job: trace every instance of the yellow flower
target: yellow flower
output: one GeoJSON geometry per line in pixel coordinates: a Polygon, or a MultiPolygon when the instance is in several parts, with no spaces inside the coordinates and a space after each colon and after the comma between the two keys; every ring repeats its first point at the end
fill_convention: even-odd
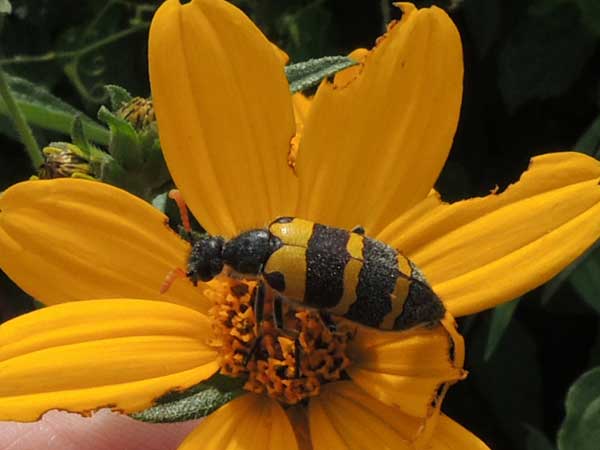
{"type": "MultiPolygon", "coordinates": [[[[338,227],[364,226],[369,234],[401,250],[419,266],[450,312],[437,327],[385,333],[360,327],[349,344],[348,380],[322,384],[320,394],[303,406],[284,407],[266,395],[245,394],[212,413],[180,448],[368,448],[486,449],[482,442],[438,411],[445,386],[461,378],[464,346],[451,317],[479,311],[513,298],[542,283],[583,252],[600,234],[600,163],[574,152],[538,156],[520,180],[503,193],[446,205],[431,188],[447,156],[457,124],[462,90],[462,61],[459,35],[449,18],[438,8],[418,10],[405,4],[402,22],[395,24],[362,63],[321,86],[308,111],[297,103],[295,116],[281,60],[269,42],[239,10],[221,0],[195,0],[183,7],[177,0],[168,0],[155,15],[150,36],[150,77],[160,136],[169,170],[195,215],[210,233],[231,237],[243,230],[267,225],[276,216],[291,215],[338,227]]],[[[51,306],[0,326],[0,420],[34,420],[51,408],[83,412],[106,406],[125,412],[144,410],[169,389],[190,387],[218,371],[223,356],[213,342],[212,300],[224,280],[195,288],[187,281],[176,281],[164,295],[158,290],[171,269],[185,266],[190,246],[167,228],[164,215],[128,193],[100,183],[67,179],[21,183],[0,196],[0,267],[28,293],[51,306]]],[[[233,292],[226,280],[224,297],[233,292]]]]}

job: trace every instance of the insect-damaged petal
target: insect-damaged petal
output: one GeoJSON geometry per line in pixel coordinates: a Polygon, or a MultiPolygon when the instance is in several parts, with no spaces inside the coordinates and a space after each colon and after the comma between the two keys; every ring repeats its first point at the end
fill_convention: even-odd
{"type": "Polygon", "coordinates": [[[454,316],[474,313],[517,297],[547,281],[586,250],[600,235],[600,162],[584,154],[564,152],[544,155],[533,158],[530,167],[517,182],[501,193],[450,204],[443,203],[434,195],[394,222],[378,236],[411,258],[423,272],[436,292],[454,316]]]}
{"type": "Polygon", "coordinates": [[[240,10],[222,0],[195,0],[183,6],[176,0],[169,0],[163,4],[154,17],[150,33],[149,52],[150,77],[161,142],[170,172],[196,216],[208,231],[230,237],[243,230],[264,226],[265,222],[279,215],[289,215],[295,199],[295,178],[287,164],[288,151],[295,129],[291,99],[282,60],[264,36],[240,10]]]}
{"type": "Polygon", "coordinates": [[[61,409],[81,413],[105,407],[126,412],[133,412],[149,407],[157,397],[173,389],[184,389],[213,375],[218,370],[215,351],[206,344],[210,334],[210,323],[202,313],[170,303],[142,300],[114,299],[78,302],[48,307],[12,320],[0,326],[0,420],[35,421],[45,412],[52,409],[61,409]]]}
{"type": "Polygon", "coordinates": [[[283,449],[298,450],[298,446],[294,436],[294,432],[288,418],[280,405],[276,402],[266,397],[247,394],[228,403],[202,421],[198,428],[189,435],[178,450],[196,450],[200,448],[226,450],[279,450],[283,449]]]}
{"type": "MultiPolygon", "coordinates": [[[[297,216],[345,229],[362,224],[369,235],[374,235],[401,213],[425,197],[431,188],[447,157],[458,120],[462,90],[462,61],[460,37],[450,18],[439,8],[416,10],[411,6],[404,6],[403,20],[395,24],[366,57],[360,73],[354,77],[341,74],[335,83],[323,82],[314,98],[300,145],[296,168],[301,184],[297,216]]],[[[358,70],[354,67],[348,70],[351,75],[358,70]]]]}
{"type": "Polygon", "coordinates": [[[24,182],[11,187],[0,196],[0,267],[23,289],[35,298],[47,304],[95,298],[128,297],[170,301],[206,311],[211,306],[187,280],[177,280],[166,294],[160,294],[161,283],[172,269],[178,267],[185,268],[189,245],[168,227],[166,217],[150,205],[124,191],[102,183],[73,179],[24,182]]]}
{"type": "Polygon", "coordinates": [[[387,404],[396,406],[400,411],[411,416],[425,418],[437,413],[445,391],[442,385],[462,379],[466,375],[462,368],[464,357],[464,344],[461,336],[456,330],[453,319],[448,315],[435,328],[424,326],[400,332],[385,332],[360,326],[349,350],[353,364],[347,371],[352,380],[372,396],[387,404]]]}
{"type": "Polygon", "coordinates": [[[414,450],[416,442],[420,441],[429,434],[428,426],[423,420],[406,414],[398,408],[387,405],[375,399],[350,382],[339,382],[324,386],[321,395],[310,401],[309,408],[309,421],[314,450],[376,450],[383,449],[414,450]]]}

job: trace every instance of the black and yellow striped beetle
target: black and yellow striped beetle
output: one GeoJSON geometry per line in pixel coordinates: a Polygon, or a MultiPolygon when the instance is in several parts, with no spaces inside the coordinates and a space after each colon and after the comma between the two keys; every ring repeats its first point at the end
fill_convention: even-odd
{"type": "MultiPolygon", "coordinates": [[[[195,285],[199,280],[208,281],[220,274],[226,264],[237,274],[262,280],[286,301],[342,317],[367,326],[387,330],[404,330],[420,324],[434,324],[445,315],[445,307],[413,262],[383,242],[365,236],[363,228],[357,227],[351,231],[327,226],[293,217],[279,217],[266,228],[247,231],[228,241],[219,236],[208,236],[194,241],[188,262],[187,276],[195,285]]],[[[257,289],[256,310],[259,318],[265,289],[257,289]]]]}

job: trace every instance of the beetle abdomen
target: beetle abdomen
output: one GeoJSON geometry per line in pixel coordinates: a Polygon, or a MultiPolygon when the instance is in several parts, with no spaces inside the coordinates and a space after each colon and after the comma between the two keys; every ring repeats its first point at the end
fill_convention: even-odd
{"type": "Polygon", "coordinates": [[[271,254],[264,268],[264,277],[269,285],[290,300],[315,308],[322,309],[365,325],[383,329],[405,329],[423,323],[432,323],[442,318],[445,311],[443,305],[413,264],[406,258],[384,243],[360,234],[295,218],[282,218],[272,223],[269,228],[270,233],[281,240],[283,246],[271,254]]]}

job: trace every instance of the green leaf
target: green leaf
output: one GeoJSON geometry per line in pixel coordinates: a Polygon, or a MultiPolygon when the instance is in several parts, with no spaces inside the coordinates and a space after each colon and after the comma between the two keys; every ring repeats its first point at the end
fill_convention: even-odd
{"type": "Polygon", "coordinates": [[[589,352],[588,367],[600,366],[600,317],[597,323],[597,329],[596,334],[594,342],[590,345],[589,352]]]}
{"type": "Polygon", "coordinates": [[[595,156],[597,159],[600,155],[599,153],[600,149],[600,117],[597,117],[592,123],[586,130],[582,136],[580,137],[575,145],[575,150],[586,154],[595,156]]]}
{"type": "Polygon", "coordinates": [[[573,287],[585,302],[600,314],[600,252],[597,251],[593,253],[574,269],[569,279],[573,287]]]}
{"type": "MultiPolygon", "coordinates": [[[[286,51],[294,61],[302,61],[318,55],[329,54],[333,51],[337,50],[333,44],[332,34],[335,34],[333,19],[333,15],[329,8],[323,6],[323,0],[301,1],[296,0],[292,2],[271,2],[273,6],[278,3],[277,9],[280,9],[281,13],[276,13],[275,8],[271,8],[271,18],[267,20],[273,23],[275,29],[285,47],[286,51]]],[[[252,5],[249,9],[256,9],[252,5]]]]}
{"type": "Polygon", "coordinates": [[[526,440],[526,450],[555,450],[555,447],[543,433],[536,428],[525,424],[525,427],[528,433],[526,440]]]}
{"type": "Polygon", "coordinates": [[[110,130],[110,142],[108,148],[109,152],[122,167],[128,170],[137,169],[143,164],[143,158],[138,135],[130,123],[109,111],[106,107],[102,106],[98,112],[98,118],[109,126],[110,130]]]}
{"type": "Polygon", "coordinates": [[[580,9],[584,19],[584,23],[588,28],[591,31],[598,36],[600,36],[600,2],[597,0],[575,0],[580,9]]]}
{"type": "MultiPolygon", "coordinates": [[[[91,119],[80,111],[51,94],[45,88],[18,77],[8,75],[8,82],[17,103],[28,123],[32,125],[66,134],[70,134],[74,118],[80,115],[86,136],[92,141],[106,146],[109,141],[109,133],[107,129],[91,119]]],[[[0,98],[0,114],[7,115],[7,108],[4,102],[0,98]]]]}
{"type": "Polygon", "coordinates": [[[489,360],[489,359],[496,349],[512,318],[515,310],[519,303],[520,298],[510,302],[497,307],[493,310],[487,338],[486,346],[484,356],[484,360],[489,360]]]}
{"type": "Polygon", "coordinates": [[[9,0],[0,0],[0,14],[11,14],[12,10],[12,8],[11,4],[9,0]]]}
{"type": "Polygon", "coordinates": [[[582,19],[579,10],[572,5],[560,2],[552,8],[538,9],[534,14],[530,9],[530,14],[524,16],[519,24],[508,38],[499,58],[499,85],[506,104],[513,109],[532,99],[548,99],[564,93],[580,75],[582,69],[592,54],[595,46],[595,38],[582,24],[582,19]]]}
{"type": "Polygon", "coordinates": [[[566,417],[558,433],[558,450],[597,450],[600,439],[600,367],[596,367],[582,375],[569,389],[565,403],[566,409],[566,417]]]}
{"type": "Polygon", "coordinates": [[[597,242],[582,255],[564,269],[555,277],[547,283],[544,286],[542,290],[541,299],[542,304],[547,305],[548,303],[555,295],[564,283],[569,280],[572,274],[578,267],[586,262],[589,257],[593,254],[596,249],[600,247],[600,242],[597,242]]]}
{"type": "Polygon", "coordinates": [[[502,14],[502,10],[499,0],[488,0],[484,1],[478,0],[464,0],[463,7],[466,21],[480,56],[483,57],[497,38],[502,14]]]}
{"type": "Polygon", "coordinates": [[[82,120],[80,115],[77,115],[74,119],[72,128],[71,133],[71,142],[89,155],[89,150],[90,144],[86,138],[82,120]]]}
{"type": "Polygon", "coordinates": [[[316,59],[312,59],[299,63],[286,66],[285,70],[290,86],[290,91],[293,93],[305,90],[318,84],[325,78],[333,75],[339,71],[357,64],[357,62],[345,56],[329,56],[316,59]]]}
{"type": "Polygon", "coordinates": [[[131,415],[134,419],[146,422],[158,423],[175,422],[197,419],[208,415],[223,405],[245,392],[242,387],[244,383],[243,379],[232,378],[217,374],[208,380],[183,392],[176,392],[170,393],[158,399],[156,405],[143,411],[131,415]]]}
{"type": "Polygon", "coordinates": [[[164,213],[166,210],[168,199],[168,192],[164,192],[164,193],[159,194],[152,199],[151,204],[160,211],[164,213]]]}
{"type": "Polygon", "coordinates": [[[151,199],[156,195],[154,191],[161,188],[167,183],[171,182],[171,176],[166,164],[155,127],[150,127],[138,133],[140,141],[140,145],[143,155],[144,162],[140,169],[140,175],[143,184],[149,188],[152,192],[151,199]]]}
{"type": "Polygon", "coordinates": [[[108,93],[111,105],[111,110],[114,112],[120,108],[125,104],[131,101],[132,97],[130,93],[125,89],[117,85],[106,85],[105,89],[108,93]]]}
{"type": "Polygon", "coordinates": [[[510,437],[515,447],[524,442],[526,433],[523,422],[539,428],[542,424],[542,393],[541,374],[537,356],[536,344],[529,332],[519,321],[511,320],[503,338],[498,344],[496,350],[486,362],[483,358],[486,346],[486,337],[489,333],[488,327],[478,326],[471,335],[471,339],[467,353],[470,357],[471,372],[469,376],[478,393],[494,416],[502,418],[496,425],[505,434],[510,437]],[[516,403],[515,399],[525,399],[516,403]]]}

